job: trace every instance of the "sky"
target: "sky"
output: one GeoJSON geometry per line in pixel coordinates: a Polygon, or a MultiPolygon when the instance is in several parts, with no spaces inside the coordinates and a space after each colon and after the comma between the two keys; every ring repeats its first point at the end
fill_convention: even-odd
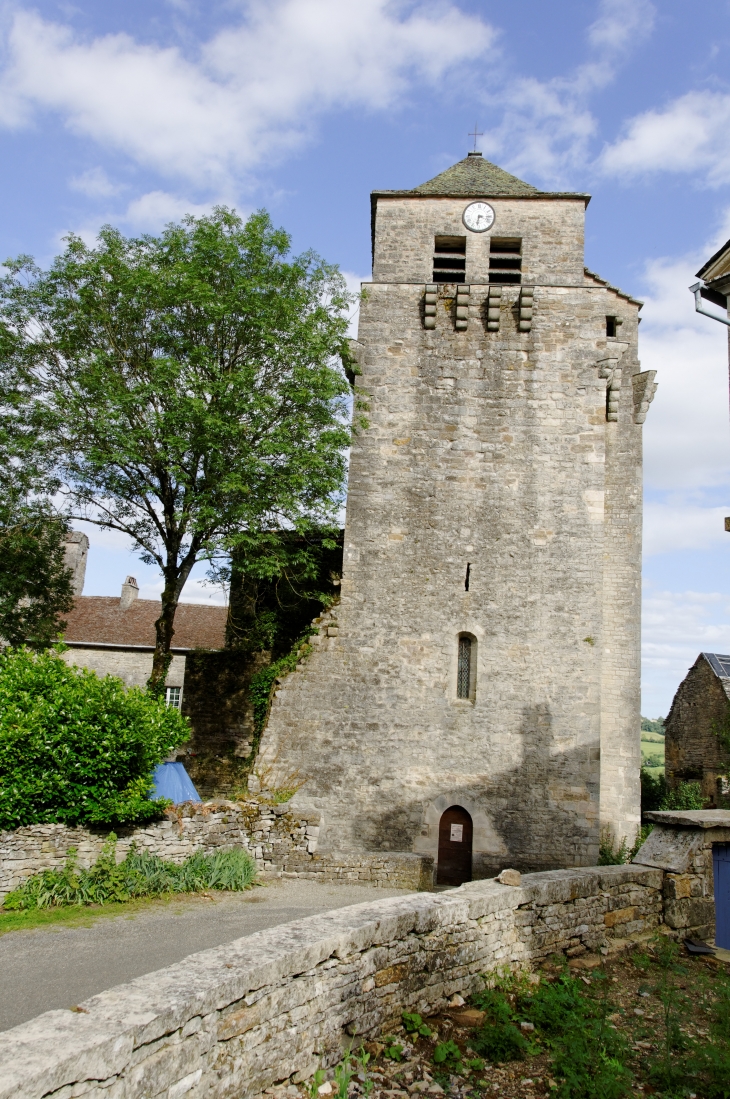
{"type": "MultiPolygon", "coordinates": [[[[245,214],[264,206],[291,233],[294,252],[312,248],[345,271],[353,288],[370,273],[369,191],[416,186],[466,155],[475,121],[484,155],[540,188],[588,192],[586,266],[645,302],[640,333],[642,369],[656,369],[659,388],[645,425],[645,491],[642,713],[665,716],[677,686],[701,650],[730,653],[730,538],[722,523],[730,510],[727,327],[695,314],[688,288],[700,266],[730,235],[730,0],[691,4],[679,0],[524,0],[508,5],[487,0],[357,0],[147,0],[16,3],[0,1],[0,257],[27,253],[46,265],[61,248],[64,234],[73,230],[91,242],[102,223],[111,223],[129,235],[158,231],[168,222],[224,202],[245,214]]],[[[91,549],[85,594],[116,594],[127,572],[137,576],[143,597],[156,597],[161,580],[134,556],[122,536],[90,529],[91,549]]],[[[220,601],[224,593],[205,585],[200,567],[182,594],[185,600],[220,601]]]]}

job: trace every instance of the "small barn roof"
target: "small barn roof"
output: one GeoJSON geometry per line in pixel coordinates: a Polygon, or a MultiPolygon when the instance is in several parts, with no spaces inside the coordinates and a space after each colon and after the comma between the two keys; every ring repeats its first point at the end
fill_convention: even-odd
{"type": "MultiPolygon", "coordinates": [[[[161,601],[137,599],[129,606],[123,607],[118,597],[80,596],[76,600],[73,608],[66,618],[68,624],[63,639],[74,647],[86,645],[109,646],[116,648],[155,648],[155,621],[160,616],[161,601]]],[[[174,625],[173,651],[196,649],[220,649],[224,647],[228,607],[181,603],[177,607],[174,625]]]]}
{"type": "Polygon", "coordinates": [[[704,652],[700,654],[707,662],[718,677],[722,679],[730,679],[730,656],[712,653],[704,652]]]}

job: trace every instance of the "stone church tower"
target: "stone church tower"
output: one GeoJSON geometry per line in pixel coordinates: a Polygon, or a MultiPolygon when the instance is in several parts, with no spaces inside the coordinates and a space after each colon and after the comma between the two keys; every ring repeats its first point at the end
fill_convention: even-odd
{"type": "Polygon", "coordinates": [[[341,602],[312,653],[277,691],[256,769],[273,785],[305,780],[295,802],[322,811],[320,849],[426,852],[440,858],[440,879],[457,881],[469,876],[469,842],[473,877],[486,877],[506,866],[535,870],[596,863],[601,826],[633,841],[640,818],[639,671],[642,496],[642,424],[654,390],[654,372],[639,373],[636,338],[640,303],[584,268],[584,214],[589,195],[539,191],[471,152],[466,159],[415,189],[372,194],[373,276],[361,305],[358,340],[352,343],[369,425],[354,438],[350,468],[341,602]]]}

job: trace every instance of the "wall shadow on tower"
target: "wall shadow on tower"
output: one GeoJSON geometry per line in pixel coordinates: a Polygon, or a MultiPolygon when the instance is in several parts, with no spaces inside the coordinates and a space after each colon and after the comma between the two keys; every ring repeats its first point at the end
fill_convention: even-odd
{"type": "Polygon", "coordinates": [[[521,761],[515,766],[482,779],[466,781],[453,774],[445,774],[441,790],[432,785],[427,799],[404,798],[399,805],[381,812],[365,812],[355,824],[353,839],[367,851],[412,851],[423,824],[426,807],[434,798],[446,793],[451,803],[480,807],[488,817],[498,841],[493,852],[474,850],[474,878],[491,877],[508,865],[525,872],[594,864],[598,854],[598,820],[599,764],[597,742],[561,751],[555,744],[554,722],[548,703],[524,707],[520,725],[521,761]]]}

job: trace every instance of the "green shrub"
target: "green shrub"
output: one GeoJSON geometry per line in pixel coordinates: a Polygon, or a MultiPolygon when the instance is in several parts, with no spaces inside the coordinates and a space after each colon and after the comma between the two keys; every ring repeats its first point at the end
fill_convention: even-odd
{"type": "Polygon", "coordinates": [[[700,782],[680,782],[677,787],[667,791],[660,808],[664,810],[698,810],[703,808],[706,800],[702,793],[700,782]]]}
{"type": "Polygon", "coordinates": [[[631,1078],[626,1065],[629,1052],[626,1040],[608,1025],[608,1016],[612,1009],[607,997],[605,977],[594,973],[590,989],[566,970],[554,982],[542,981],[536,988],[509,976],[502,982],[503,988],[486,989],[473,997],[473,1001],[488,1017],[470,1040],[470,1047],[494,1061],[517,1060],[546,1046],[552,1058],[552,1071],[560,1083],[552,1094],[558,1099],[620,1099],[631,1094],[631,1078]],[[535,1042],[528,1042],[517,1026],[520,1021],[533,1022],[535,1029],[535,1042]]]}
{"type": "Polygon", "coordinates": [[[469,1046],[490,1061],[503,1062],[523,1059],[532,1047],[516,1024],[513,1006],[503,991],[496,989],[486,989],[473,998],[479,1009],[486,1012],[487,1017],[473,1036],[469,1046]]]}
{"type": "Polygon", "coordinates": [[[178,865],[145,852],[138,852],[134,847],[118,865],[115,856],[116,838],[112,832],[95,864],[89,870],[77,867],[76,852],[73,848],[63,869],[44,871],[31,877],[17,889],[6,896],[4,906],[6,910],[24,910],[75,905],[102,904],[171,893],[188,893],[211,889],[237,891],[243,890],[254,880],[256,872],[255,864],[247,852],[237,849],[210,854],[196,853],[178,865]]]}
{"type": "Polygon", "coordinates": [[[113,824],[146,822],[159,817],[168,802],[149,800],[153,768],[191,735],[187,721],[178,711],[138,689],[126,689],[119,679],[68,666],[57,651],[33,652],[25,648],[0,651],[0,829],[13,829],[23,825],[52,822],[113,824]]]}

